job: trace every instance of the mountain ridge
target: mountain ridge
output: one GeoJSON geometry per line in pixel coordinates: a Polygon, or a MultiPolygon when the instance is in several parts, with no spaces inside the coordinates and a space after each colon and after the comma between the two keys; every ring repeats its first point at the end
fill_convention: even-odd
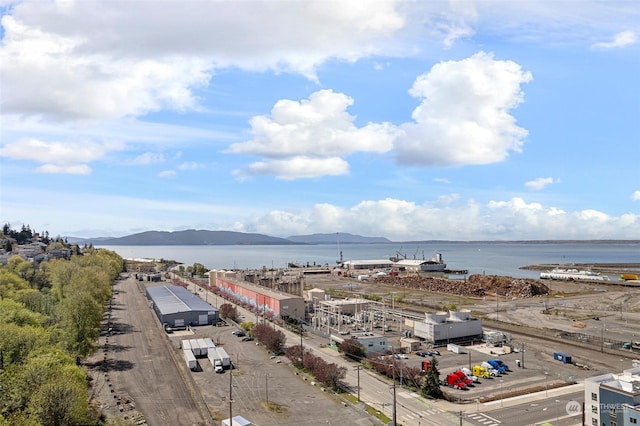
{"type": "MultiPolygon", "coordinates": [[[[180,231],[147,231],[120,237],[101,237],[82,239],[73,239],[77,244],[112,245],[284,245],[336,243],[336,234],[316,234],[296,236],[291,236],[287,238],[274,237],[257,233],[246,233],[231,231],[216,231],[191,229],[180,231]]],[[[391,243],[391,241],[383,237],[368,237],[340,232],[340,243],[348,244],[363,243],[391,243]]]]}

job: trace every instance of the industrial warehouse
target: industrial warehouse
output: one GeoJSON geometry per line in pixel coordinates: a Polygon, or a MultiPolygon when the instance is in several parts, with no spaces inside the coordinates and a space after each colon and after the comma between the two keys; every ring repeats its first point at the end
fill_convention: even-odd
{"type": "Polygon", "coordinates": [[[219,314],[218,310],[190,292],[186,288],[178,286],[166,286],[160,286],[148,287],[146,291],[146,295],[161,324],[168,324],[169,326],[178,328],[188,326],[216,324],[219,320],[219,314]]]}
{"type": "MultiPolygon", "coordinates": [[[[210,286],[216,286],[223,294],[239,303],[243,303],[250,306],[257,312],[261,312],[264,316],[276,318],[293,318],[297,320],[304,320],[306,305],[303,297],[269,288],[264,285],[257,285],[244,280],[236,279],[236,272],[216,271],[209,271],[209,278],[210,286]]],[[[285,283],[281,282],[277,283],[270,279],[264,280],[265,284],[278,285],[292,285],[287,289],[290,291],[301,291],[302,283],[285,283]]],[[[254,277],[245,277],[245,279],[258,279],[254,277]]]]}

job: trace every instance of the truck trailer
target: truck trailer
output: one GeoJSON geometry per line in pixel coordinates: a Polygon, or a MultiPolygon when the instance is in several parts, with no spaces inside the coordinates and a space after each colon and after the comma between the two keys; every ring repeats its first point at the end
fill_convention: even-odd
{"type": "Polygon", "coordinates": [[[464,354],[465,352],[463,347],[455,344],[447,344],[447,350],[458,354],[464,354]]]}
{"type": "Polygon", "coordinates": [[[217,347],[214,349],[216,349],[218,356],[221,361],[224,368],[227,368],[231,366],[231,361],[229,356],[225,350],[221,347],[217,347]]]}
{"type": "Polygon", "coordinates": [[[190,370],[196,370],[198,366],[197,361],[191,349],[183,349],[183,355],[185,362],[187,366],[190,370]]]}

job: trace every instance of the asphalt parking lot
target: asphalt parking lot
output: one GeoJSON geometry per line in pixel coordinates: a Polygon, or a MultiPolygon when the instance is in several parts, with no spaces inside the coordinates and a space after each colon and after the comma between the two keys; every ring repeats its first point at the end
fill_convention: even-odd
{"type": "Polygon", "coordinates": [[[207,326],[194,328],[192,336],[178,335],[171,335],[170,339],[173,348],[177,351],[183,338],[211,338],[217,346],[222,346],[230,356],[235,368],[217,375],[207,358],[199,358],[200,371],[190,372],[212,416],[216,421],[233,416],[240,415],[254,423],[263,426],[311,424],[309,419],[314,419],[313,424],[326,424],[375,425],[380,424],[357,406],[350,405],[344,406],[340,399],[312,384],[313,380],[298,374],[283,355],[274,357],[254,341],[244,341],[231,333],[239,328],[232,324],[224,327],[207,326]]]}

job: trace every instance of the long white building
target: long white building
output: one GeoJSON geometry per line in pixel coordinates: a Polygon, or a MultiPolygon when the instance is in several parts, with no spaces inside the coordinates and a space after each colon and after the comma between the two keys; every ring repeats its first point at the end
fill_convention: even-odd
{"type": "Polygon", "coordinates": [[[449,343],[458,342],[465,342],[483,339],[483,333],[482,322],[480,319],[472,318],[469,310],[463,310],[459,311],[441,312],[433,314],[426,313],[423,321],[417,320],[413,320],[414,336],[421,338],[437,346],[445,345],[449,343]]]}

